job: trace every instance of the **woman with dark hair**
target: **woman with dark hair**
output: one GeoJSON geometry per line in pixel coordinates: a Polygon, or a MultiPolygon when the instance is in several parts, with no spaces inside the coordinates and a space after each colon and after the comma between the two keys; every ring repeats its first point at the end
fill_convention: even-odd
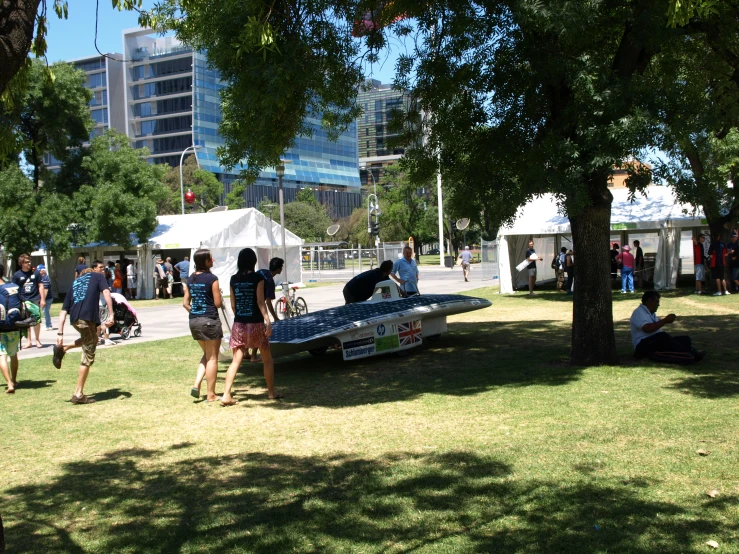
{"type": "Polygon", "coordinates": [[[255,252],[248,247],[240,251],[237,264],[238,272],[230,279],[230,298],[232,310],[234,314],[234,323],[231,330],[230,345],[233,351],[233,359],[226,375],[225,389],[221,402],[226,406],[238,404],[231,395],[231,389],[236,375],[248,348],[257,348],[261,351],[269,399],[282,398],[274,391],[274,366],[269,345],[269,339],[272,329],[264,298],[264,276],[255,270],[257,259],[255,252]]]}
{"type": "Polygon", "coordinates": [[[198,343],[203,351],[194,385],[191,391],[191,396],[199,398],[201,384],[204,376],[207,383],[207,401],[212,402],[218,399],[215,392],[218,354],[223,333],[218,312],[222,305],[222,298],[217,277],[210,272],[214,262],[209,249],[199,249],[193,256],[196,270],[189,278],[183,301],[183,306],[189,313],[189,324],[192,336],[198,343]]]}

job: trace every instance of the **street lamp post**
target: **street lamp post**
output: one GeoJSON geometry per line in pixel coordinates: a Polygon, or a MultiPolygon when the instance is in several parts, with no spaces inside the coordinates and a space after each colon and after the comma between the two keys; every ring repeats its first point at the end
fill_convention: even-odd
{"type": "MultiPolygon", "coordinates": [[[[194,151],[203,147],[199,145],[193,145],[188,147],[182,152],[180,162],[180,174],[181,196],[181,212],[183,216],[185,213],[184,190],[183,181],[183,168],[182,170],[184,156],[187,151],[192,149],[194,153],[194,151]]],[[[196,154],[196,162],[199,168],[199,162],[196,154]]]]}
{"type": "Polygon", "coordinates": [[[281,159],[279,165],[275,168],[278,178],[278,192],[280,216],[281,232],[285,276],[285,280],[289,283],[288,262],[286,252],[286,241],[284,215],[284,200],[283,179],[285,172],[285,164],[292,162],[290,160],[281,159]]]}
{"type": "MultiPolygon", "coordinates": [[[[376,182],[372,170],[367,167],[365,163],[359,167],[368,172],[372,180],[374,193],[369,195],[368,196],[368,229],[370,226],[370,217],[371,205],[369,201],[372,196],[374,196],[375,216],[375,223],[378,224],[379,212],[379,201],[377,195],[376,182]]],[[[375,237],[375,241],[376,257],[379,265],[379,234],[375,237]]],[[[371,267],[373,266],[372,259],[371,261],[371,267]]]]}
{"type": "Polygon", "coordinates": [[[270,232],[270,260],[273,256],[273,244],[274,239],[273,232],[273,228],[272,209],[278,205],[273,203],[263,204],[263,208],[269,208],[270,232]]]}

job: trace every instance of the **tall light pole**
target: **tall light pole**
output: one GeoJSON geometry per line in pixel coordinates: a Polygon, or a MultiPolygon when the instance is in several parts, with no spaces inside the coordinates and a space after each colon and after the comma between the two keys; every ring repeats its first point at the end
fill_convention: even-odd
{"type": "Polygon", "coordinates": [[[285,280],[289,283],[288,262],[286,252],[286,241],[284,215],[284,200],[283,179],[285,172],[285,164],[291,163],[291,160],[281,159],[279,165],[275,168],[278,178],[278,192],[280,216],[282,246],[285,275],[285,280]]]}
{"type": "MultiPolygon", "coordinates": [[[[187,151],[192,149],[194,153],[194,151],[203,147],[199,145],[193,145],[188,147],[182,152],[180,162],[180,173],[181,195],[181,212],[183,216],[185,213],[184,190],[183,183],[183,168],[182,170],[184,156],[187,151]]],[[[196,162],[199,168],[199,162],[195,153],[196,162]]]]}
{"type": "Polygon", "coordinates": [[[278,205],[273,203],[269,203],[262,206],[264,208],[269,208],[270,232],[270,258],[274,257],[272,252],[273,246],[272,244],[274,239],[273,230],[272,209],[278,205]]]}
{"type": "MultiPolygon", "coordinates": [[[[360,169],[366,170],[372,179],[374,193],[369,195],[368,196],[368,229],[371,229],[370,221],[371,209],[372,204],[370,202],[371,197],[374,197],[375,224],[377,225],[379,221],[379,200],[377,196],[376,182],[372,170],[368,168],[366,164],[360,165],[360,169]]],[[[375,238],[375,245],[377,262],[379,265],[379,233],[375,238]]],[[[373,267],[372,259],[371,261],[371,267],[373,267]]]]}

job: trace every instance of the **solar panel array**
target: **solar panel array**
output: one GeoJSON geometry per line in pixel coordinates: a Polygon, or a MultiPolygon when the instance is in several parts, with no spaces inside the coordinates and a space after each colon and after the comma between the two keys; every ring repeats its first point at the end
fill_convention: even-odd
{"type": "Polygon", "coordinates": [[[274,323],[270,343],[296,343],[332,335],[338,332],[353,329],[360,326],[386,320],[390,318],[408,316],[421,313],[428,313],[435,307],[459,305],[468,305],[476,301],[483,307],[490,305],[489,300],[457,295],[417,295],[409,298],[377,303],[357,303],[323,310],[274,323]]]}

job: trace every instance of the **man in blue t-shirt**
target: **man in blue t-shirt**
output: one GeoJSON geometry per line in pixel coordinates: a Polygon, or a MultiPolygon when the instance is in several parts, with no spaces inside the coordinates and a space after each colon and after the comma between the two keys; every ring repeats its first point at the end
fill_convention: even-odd
{"type": "MultiPolygon", "coordinates": [[[[43,288],[42,277],[38,270],[33,271],[31,267],[31,257],[27,254],[21,254],[18,259],[21,269],[13,275],[12,282],[18,285],[20,296],[23,301],[30,302],[39,307],[39,310],[43,310],[45,306],[45,294],[43,297],[41,292],[43,288]]],[[[36,345],[39,349],[43,346],[40,341],[40,322],[33,327],[36,345]]],[[[32,333],[29,329],[27,340],[26,348],[32,348],[32,333]]]]}
{"type": "Polygon", "coordinates": [[[104,323],[107,328],[113,325],[113,307],[109,289],[104,273],[104,266],[103,262],[95,260],[92,265],[92,271],[81,274],[72,284],[65,298],[59,320],[57,344],[54,346],[53,363],[57,369],[61,369],[62,359],[69,349],[82,347],[83,351],[79,368],[76,390],[70,401],[74,404],[88,404],[96,401],[84,395],[84,385],[89,372],[89,368],[93,365],[98,341],[98,327],[101,323],[100,319],[99,298],[102,293],[108,312],[108,318],[104,323]],[[81,335],[73,344],[64,345],[63,334],[67,314],[69,314],[71,324],[81,335]]]}
{"type": "Polygon", "coordinates": [[[407,245],[403,250],[403,257],[397,260],[393,265],[390,277],[403,287],[403,290],[406,296],[410,296],[418,294],[418,284],[419,273],[416,261],[412,258],[413,250],[407,245]]]}
{"type": "Polygon", "coordinates": [[[189,257],[185,256],[182,261],[178,262],[174,267],[178,270],[179,274],[180,280],[183,286],[183,293],[186,286],[190,271],[190,264],[189,257]]]}

